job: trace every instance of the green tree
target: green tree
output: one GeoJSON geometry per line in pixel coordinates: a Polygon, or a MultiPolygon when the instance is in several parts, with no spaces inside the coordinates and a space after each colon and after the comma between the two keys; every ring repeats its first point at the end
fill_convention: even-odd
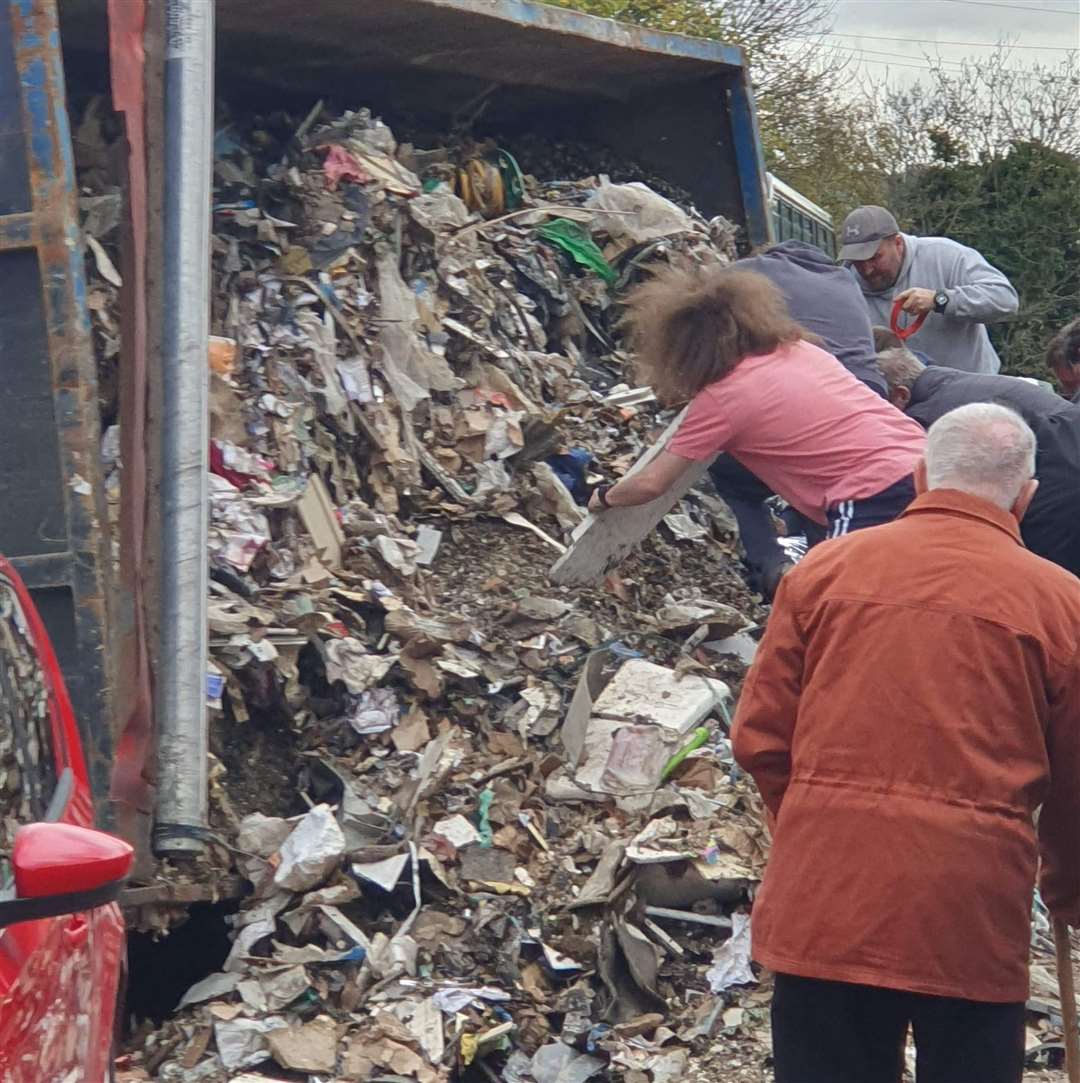
{"type": "Polygon", "coordinates": [[[882,139],[868,129],[873,114],[865,105],[851,99],[843,83],[847,81],[847,63],[826,40],[834,0],[553,0],[557,5],[656,29],[722,41],[744,47],[749,60],[762,139],[768,168],[835,215],[842,214],[859,202],[881,202],[886,175],[877,152],[882,139]]]}
{"type": "Polygon", "coordinates": [[[865,204],[883,204],[887,201],[889,177],[880,151],[889,134],[875,129],[871,113],[860,100],[845,102],[834,96],[824,96],[808,102],[793,118],[762,123],[762,133],[768,168],[831,214],[838,224],[853,207],[865,204]]]}

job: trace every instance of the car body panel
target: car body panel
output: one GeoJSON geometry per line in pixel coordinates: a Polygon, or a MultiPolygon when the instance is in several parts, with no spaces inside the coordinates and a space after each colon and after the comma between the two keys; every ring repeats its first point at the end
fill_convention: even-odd
{"type": "MultiPolygon", "coordinates": [[[[118,905],[110,904],[86,912],[16,924],[0,930],[0,1077],[7,1083],[102,1083],[108,1077],[118,985],[124,963],[124,925],[118,905]]],[[[0,556],[0,670],[14,649],[25,646],[34,654],[39,671],[31,677],[20,671],[20,689],[47,713],[53,751],[56,788],[54,798],[44,818],[85,827],[94,827],[93,802],[78,729],[64,683],[45,629],[24,586],[10,564],[0,556]],[[16,598],[22,615],[14,613],[6,599],[16,598]]],[[[0,693],[6,694],[11,678],[0,672],[0,693]]]]}

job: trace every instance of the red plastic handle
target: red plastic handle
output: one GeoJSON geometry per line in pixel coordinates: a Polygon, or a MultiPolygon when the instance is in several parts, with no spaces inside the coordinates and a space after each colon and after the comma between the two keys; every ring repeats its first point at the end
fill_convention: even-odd
{"type": "Polygon", "coordinates": [[[893,302],[890,323],[890,329],[903,341],[915,334],[923,325],[929,313],[925,312],[920,314],[909,324],[903,327],[899,326],[899,319],[902,308],[902,301],[898,299],[893,302]]]}

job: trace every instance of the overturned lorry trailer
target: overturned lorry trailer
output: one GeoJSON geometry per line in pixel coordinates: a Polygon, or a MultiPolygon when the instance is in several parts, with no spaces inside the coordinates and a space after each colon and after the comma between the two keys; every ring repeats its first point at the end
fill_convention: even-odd
{"type": "MultiPolygon", "coordinates": [[[[218,100],[241,101],[264,113],[285,105],[301,108],[322,98],[340,108],[368,107],[395,120],[405,115],[430,121],[447,131],[477,115],[476,131],[527,132],[604,147],[688,192],[706,218],[720,213],[742,228],[748,244],[764,243],[768,236],[767,184],[745,56],[739,47],[650,30],[523,0],[309,0],[215,0],[218,100]]],[[[65,53],[81,71],[85,59],[106,49],[104,0],[60,0],[65,53]]],[[[147,2],[147,29],[152,30],[154,2],[147,2]]]]}
{"type": "MultiPolygon", "coordinates": [[[[512,153],[516,139],[539,135],[552,143],[596,148],[597,160],[621,160],[689,194],[704,215],[723,215],[738,227],[744,244],[758,244],[768,239],[767,187],[745,59],[739,48],[650,31],[522,0],[314,0],[300,6],[291,0],[216,0],[216,100],[264,114],[284,107],[301,116],[318,100],[340,109],[367,106],[393,123],[403,118],[421,130],[481,137],[496,133],[512,153]]],[[[58,0],[69,79],[112,83],[113,105],[127,117],[131,170],[128,180],[130,231],[125,288],[125,339],[121,420],[125,462],[136,461],[147,474],[135,484],[127,473],[122,501],[121,598],[134,615],[121,608],[121,633],[114,638],[120,725],[138,712],[139,689],[131,685],[139,656],[156,657],[155,725],[160,726],[173,658],[158,653],[165,638],[156,623],[163,610],[156,585],[169,545],[153,502],[167,470],[158,453],[170,415],[163,407],[162,369],[169,363],[163,314],[169,303],[163,287],[176,238],[159,224],[169,217],[168,123],[170,84],[167,68],[192,47],[188,26],[176,16],[178,0],[58,0]],[[131,546],[140,524],[147,524],[141,557],[131,546]]],[[[125,744],[148,755],[149,741],[125,744]]],[[[201,684],[191,681],[190,696],[202,696],[201,684]]],[[[128,764],[128,775],[143,774],[140,764],[128,764]]]]}

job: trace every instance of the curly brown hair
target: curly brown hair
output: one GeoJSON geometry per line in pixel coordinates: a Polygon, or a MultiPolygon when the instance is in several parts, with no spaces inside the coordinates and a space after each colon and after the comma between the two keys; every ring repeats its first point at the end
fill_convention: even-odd
{"type": "Polygon", "coordinates": [[[660,400],[674,404],[690,398],[707,385],[725,377],[747,356],[768,353],[808,336],[791,317],[780,290],[758,272],[728,268],[687,268],[667,267],[635,289],[629,297],[625,320],[637,358],[638,373],[641,380],[651,386],[660,400]]]}

